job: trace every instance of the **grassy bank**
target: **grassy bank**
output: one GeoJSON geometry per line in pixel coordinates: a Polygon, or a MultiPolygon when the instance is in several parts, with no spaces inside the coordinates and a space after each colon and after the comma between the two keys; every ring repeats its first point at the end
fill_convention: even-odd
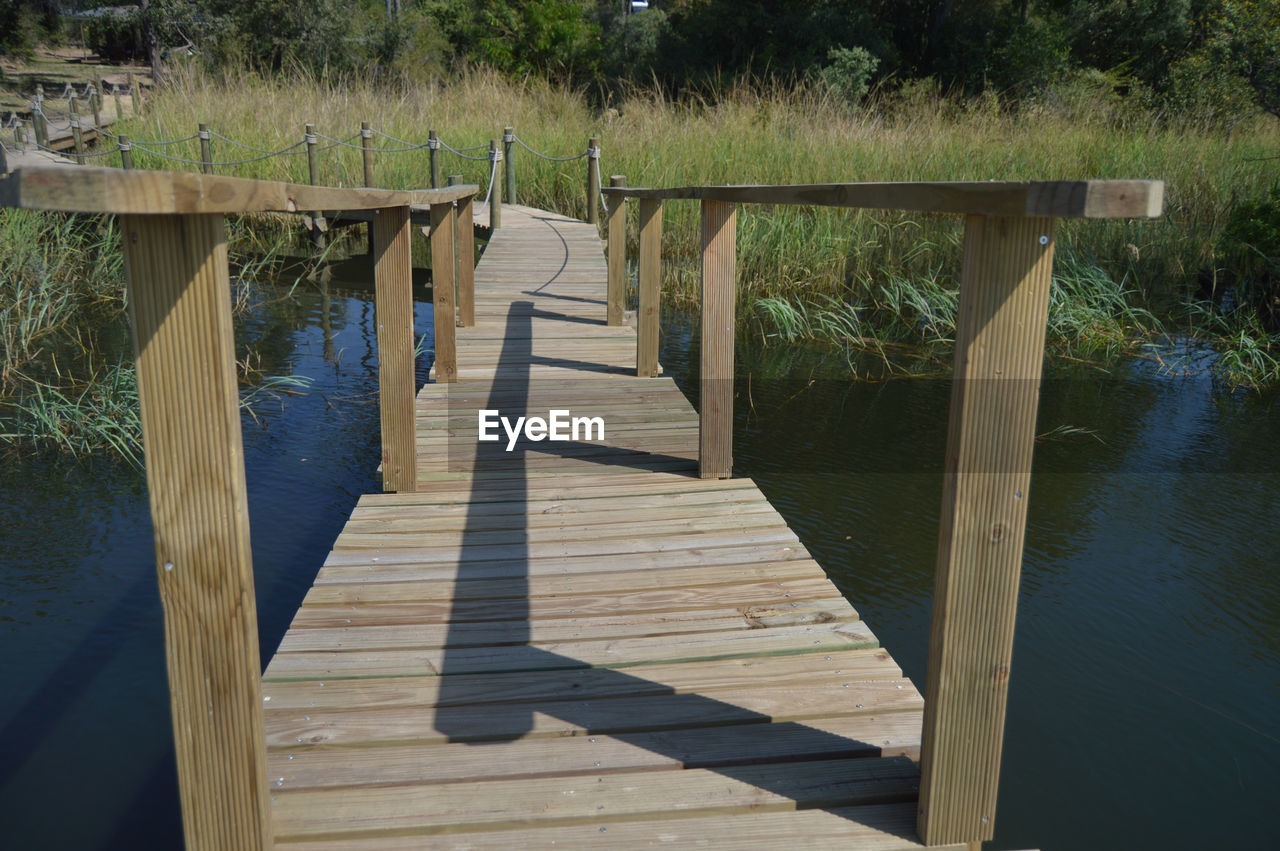
{"type": "MultiPolygon", "coordinates": [[[[401,140],[423,143],[430,128],[455,149],[488,144],[509,123],[526,143],[553,157],[582,153],[591,134],[601,137],[603,174],[625,174],[629,185],[900,180],[1156,178],[1166,183],[1166,215],[1155,221],[1064,222],[1061,226],[1051,316],[1051,349],[1064,357],[1104,360],[1171,332],[1200,334],[1220,348],[1219,376],[1231,386],[1280,382],[1280,337],[1250,309],[1224,310],[1239,276],[1222,250],[1223,229],[1240,202],[1263,197],[1280,178],[1280,127],[1270,118],[1225,131],[1161,120],[1103,92],[1077,88],[1012,108],[991,97],[961,103],[920,85],[874,96],[860,109],[834,102],[818,90],[741,86],[704,101],[674,101],[640,90],[599,109],[579,93],[537,81],[512,82],[480,70],[434,84],[399,87],[357,78],[340,82],[177,73],[144,115],[116,128],[134,139],[137,167],[195,169],[169,158],[200,160],[196,139],[144,149],[147,141],[186,139],[201,121],[242,146],[214,137],[214,160],[251,160],[217,169],[225,174],[306,182],[307,164],[301,150],[260,160],[261,152],[294,147],[309,122],[320,132],[322,182],[341,186],[363,183],[361,159],[355,134],[364,120],[381,132],[374,145],[399,149],[401,140]]],[[[961,225],[960,218],[827,209],[747,207],[739,218],[739,308],[744,324],[765,336],[876,352],[891,372],[944,368],[954,325],[961,225]]],[[[88,339],[90,324],[66,319],[119,313],[120,264],[110,223],[68,219],[48,232],[22,214],[6,214],[0,233],[3,255],[4,364],[0,398],[11,408],[19,396],[46,411],[82,399],[94,410],[112,410],[131,385],[119,375],[121,346],[88,339]],[[73,382],[50,381],[69,369],[48,356],[78,342],[83,350],[73,382]],[[113,388],[111,399],[95,401],[94,387],[113,388]]],[[[516,148],[517,201],[583,216],[585,161],[547,162],[516,148]]],[[[664,284],[667,299],[693,304],[697,289],[697,205],[675,201],[665,207],[664,284]]],[[[374,178],[381,187],[417,187],[429,184],[427,150],[379,154],[374,178]]],[[[490,164],[444,152],[441,172],[486,185],[490,164]]],[[[237,231],[232,249],[271,238],[237,231]]],[[[95,432],[56,424],[45,431],[95,432]]]]}
{"type": "MultiPolygon", "coordinates": [[[[537,81],[513,82],[477,70],[436,85],[397,88],[358,79],[334,83],[189,74],[157,97],[152,111],[126,129],[136,140],[190,137],[199,121],[252,148],[279,150],[299,142],[306,122],[331,139],[350,139],[363,119],[393,138],[422,142],[431,128],[455,149],[487,144],[508,123],[531,146],[556,157],[580,153],[589,134],[601,137],[603,174],[625,174],[630,185],[907,180],[1155,178],[1166,181],[1166,215],[1155,221],[1063,222],[1059,239],[1058,306],[1075,314],[1055,316],[1059,351],[1083,357],[1115,352],[1159,330],[1158,314],[1177,330],[1192,325],[1229,345],[1222,316],[1206,322],[1193,305],[1231,285],[1232,273],[1221,253],[1220,234],[1235,204],[1265,195],[1280,177],[1280,127],[1269,117],[1226,131],[1162,120],[1101,91],[1077,87],[1015,108],[988,97],[960,103],[918,86],[873,97],[858,110],[836,102],[817,89],[738,86],[713,101],[677,102],[640,90],[600,110],[578,93],[537,81]]],[[[957,217],[751,206],[740,213],[740,309],[771,332],[856,345],[864,338],[891,339],[929,343],[948,335],[934,317],[945,314],[958,268],[960,222],[957,217]],[[794,311],[840,321],[781,325],[777,298],[794,311]],[[859,333],[823,333],[839,325],[855,327],[859,333]]],[[[550,163],[516,148],[518,200],[580,216],[585,214],[584,162],[550,163]]],[[[672,202],[665,211],[665,291],[676,300],[693,301],[697,276],[696,204],[672,202]]],[[[379,155],[374,174],[380,186],[407,187],[427,184],[428,154],[423,150],[379,155]]],[[[362,183],[360,153],[322,138],[322,180],[346,186],[362,183]]],[[[306,181],[306,157],[292,154],[221,169],[242,176],[306,181]]],[[[442,172],[485,185],[490,166],[443,152],[442,172]]],[[[215,160],[250,159],[258,153],[214,138],[215,160]]],[[[173,157],[199,160],[198,144],[193,141],[154,149],[173,157]]],[[[139,167],[189,167],[134,149],[139,167]]],[[[1280,354],[1272,328],[1257,337],[1265,353],[1280,354]]],[[[402,147],[379,136],[379,147],[402,147]]]]}

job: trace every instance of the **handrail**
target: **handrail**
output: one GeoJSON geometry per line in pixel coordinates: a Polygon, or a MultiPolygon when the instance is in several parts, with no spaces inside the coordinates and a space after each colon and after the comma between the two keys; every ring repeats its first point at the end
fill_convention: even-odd
{"type": "Polygon", "coordinates": [[[475,185],[457,185],[437,189],[401,190],[316,186],[215,175],[165,171],[149,171],[91,167],[25,167],[0,180],[0,206],[39,210],[102,214],[229,214],[271,212],[296,212],[321,209],[362,210],[452,202],[475,196],[480,188],[475,185]]]}
{"type": "Polygon", "coordinates": [[[386,490],[416,490],[414,330],[411,255],[411,207],[430,206],[434,313],[438,380],[451,381],[456,372],[455,240],[466,264],[472,262],[471,203],[479,187],[464,184],[431,190],[340,189],[200,174],[93,168],[22,168],[0,181],[0,206],[120,215],[159,586],[165,612],[166,650],[180,795],[187,848],[272,848],[272,842],[256,614],[224,214],[316,210],[371,210],[383,479],[386,490]],[[455,232],[458,219],[468,223],[466,235],[455,232]]]}
{"type": "Polygon", "coordinates": [[[608,212],[608,322],[620,325],[625,274],[625,199],[636,198],[640,204],[637,376],[656,375],[660,292],[661,203],[668,200],[697,200],[701,205],[700,476],[731,476],[734,394],[736,206],[744,203],[890,209],[966,215],[955,344],[955,364],[945,465],[920,764],[921,776],[917,829],[926,845],[979,844],[993,836],[1008,687],[1052,273],[1056,218],[1151,218],[1163,213],[1162,181],[1108,180],[1025,182],[853,183],[766,186],[694,186],[662,189],[625,187],[625,177],[617,174],[603,193],[614,200],[608,212]]]}
{"type": "Polygon", "coordinates": [[[1159,217],[1163,207],[1163,182],[1146,180],[1078,180],[1068,181],[911,182],[693,186],[673,188],[606,187],[602,191],[606,196],[663,200],[691,200],[778,205],[799,205],[964,214],[1098,218],[1159,217]]]}

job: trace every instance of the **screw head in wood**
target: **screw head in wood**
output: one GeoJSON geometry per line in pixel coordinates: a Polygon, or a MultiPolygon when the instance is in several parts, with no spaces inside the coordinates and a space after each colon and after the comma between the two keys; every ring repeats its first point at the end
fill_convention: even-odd
{"type": "Polygon", "coordinates": [[[1041,246],[1047,245],[1049,241],[1049,237],[1046,235],[1041,235],[1039,238],[1039,242],[1041,246]]]}

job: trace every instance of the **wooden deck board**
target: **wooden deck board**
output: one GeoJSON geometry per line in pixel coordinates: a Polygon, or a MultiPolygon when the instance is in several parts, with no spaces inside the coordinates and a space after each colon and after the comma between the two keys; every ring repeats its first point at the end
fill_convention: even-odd
{"type": "Polygon", "coordinates": [[[752,481],[697,479],[698,417],[671,379],[635,377],[635,331],[605,324],[605,261],[594,227],[553,214],[509,205],[476,273],[476,325],[457,331],[458,383],[425,385],[416,402],[418,491],[361,497],[264,675],[264,702],[277,842],[297,848],[466,848],[633,847],[652,844],[730,848],[794,844],[882,849],[919,847],[914,830],[922,697],[752,481]],[[554,408],[605,419],[605,436],[594,442],[505,444],[476,442],[480,410],[541,417],[554,408]]]}

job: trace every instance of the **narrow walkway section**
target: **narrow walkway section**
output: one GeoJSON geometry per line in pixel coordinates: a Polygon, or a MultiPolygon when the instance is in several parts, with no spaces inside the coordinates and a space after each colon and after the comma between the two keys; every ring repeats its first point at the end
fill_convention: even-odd
{"type": "Polygon", "coordinates": [[[419,492],[362,497],[263,678],[276,841],[301,849],[768,847],[914,849],[922,697],[751,480],[696,478],[697,414],[669,378],[634,378],[635,332],[604,324],[605,263],[595,227],[541,211],[510,205],[476,272],[477,325],[458,330],[458,384],[428,384],[418,396],[419,492]],[[477,440],[484,411],[492,418],[600,419],[605,431],[568,440],[511,439],[499,424],[494,442],[477,440]]]}

